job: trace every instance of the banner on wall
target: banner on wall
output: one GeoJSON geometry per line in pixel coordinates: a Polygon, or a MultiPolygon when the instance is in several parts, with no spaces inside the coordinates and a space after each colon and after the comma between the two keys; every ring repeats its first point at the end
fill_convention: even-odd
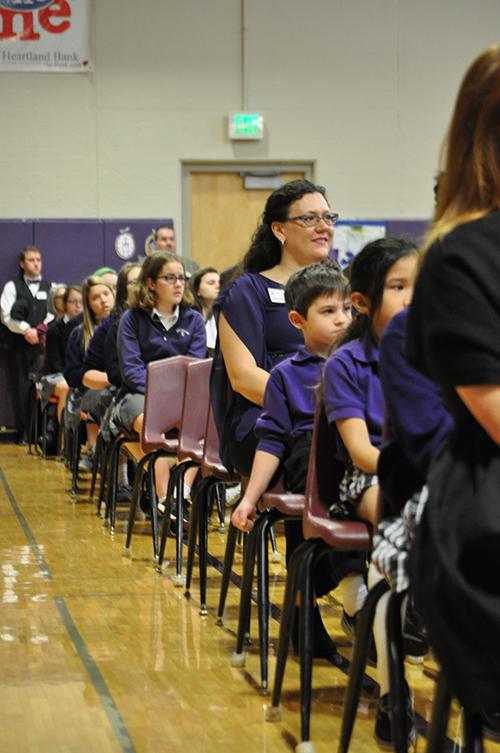
{"type": "Polygon", "coordinates": [[[0,71],[23,72],[28,71],[77,73],[91,70],[90,53],[90,0],[0,0],[0,71]]]}
{"type": "Polygon", "coordinates": [[[387,231],[387,227],[385,222],[375,221],[340,221],[335,227],[333,249],[335,256],[342,267],[348,266],[354,257],[368,242],[386,237],[387,231]]]}

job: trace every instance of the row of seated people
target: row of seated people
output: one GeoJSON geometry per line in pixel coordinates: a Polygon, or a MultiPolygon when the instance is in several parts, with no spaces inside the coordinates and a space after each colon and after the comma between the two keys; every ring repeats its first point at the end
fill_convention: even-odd
{"type": "MultiPolygon", "coordinates": [[[[328,421],[337,438],[337,458],[345,469],[330,513],[333,518],[359,518],[377,530],[384,513],[399,514],[406,500],[419,493],[426,478],[429,461],[452,426],[438,389],[407,365],[403,350],[405,320],[416,274],[417,256],[415,245],[403,239],[388,238],[370,243],[355,257],[347,280],[336,264],[327,259],[337,216],[330,211],[324,189],[306,181],[293,181],[273,193],[266,204],[263,221],[235,279],[225,287],[214,305],[219,331],[212,376],[212,403],[219,430],[221,455],[226,465],[250,480],[231,520],[245,532],[252,528],[258,501],[281,470],[287,491],[304,492],[317,388],[319,383],[328,421]],[[381,453],[384,404],[398,442],[389,442],[381,453]]],[[[65,373],[69,385],[76,389],[87,386],[81,405],[89,412],[88,443],[91,457],[100,418],[113,398],[113,421],[118,427],[141,436],[147,363],[178,354],[204,358],[207,354],[205,323],[202,316],[185,303],[185,271],[180,258],[167,253],[148,258],[141,267],[126,264],[118,281],[117,299],[120,306],[111,317],[112,291],[104,284],[91,278],[83,285],[84,321],[69,337],[65,373]]],[[[315,575],[316,596],[320,597],[339,585],[343,607],[342,626],[349,635],[355,635],[358,616],[370,588],[383,578],[376,564],[354,554],[336,554],[315,575]]],[[[384,746],[392,743],[386,625],[386,601],[379,602],[373,630],[380,693],[375,724],[375,739],[384,746]]],[[[336,649],[316,609],[314,653],[318,657],[335,658],[336,649]]],[[[167,461],[158,461],[154,472],[160,512],[165,501],[169,474],[167,461]]],[[[286,521],[287,562],[302,540],[301,521],[286,521]]],[[[426,643],[407,619],[407,631],[413,655],[425,652],[426,643]]],[[[415,737],[412,701],[407,687],[407,733],[412,742],[415,737]]],[[[298,648],[298,609],[291,640],[298,648]]],[[[185,497],[195,476],[186,474],[185,497]]],[[[120,480],[127,482],[125,461],[120,480]]]]}

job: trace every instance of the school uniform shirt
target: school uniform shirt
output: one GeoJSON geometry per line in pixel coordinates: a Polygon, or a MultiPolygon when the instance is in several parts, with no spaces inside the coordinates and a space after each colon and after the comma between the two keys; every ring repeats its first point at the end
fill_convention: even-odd
{"type": "Polygon", "coordinates": [[[105,372],[105,343],[107,334],[113,323],[115,317],[109,316],[100,322],[96,328],[90,341],[84,358],[83,373],[92,369],[105,372]]]}
{"type": "MultiPolygon", "coordinates": [[[[329,357],[326,363],[324,373],[324,402],[327,419],[330,426],[335,426],[335,422],[340,419],[359,418],[366,422],[371,443],[376,447],[380,447],[381,443],[383,418],[383,397],[379,374],[379,356],[378,349],[369,338],[352,340],[342,346],[329,357]]],[[[346,465],[351,459],[337,431],[338,458],[346,465]]]]}
{"type": "Polygon", "coordinates": [[[70,325],[71,320],[64,316],[62,319],[51,321],[47,328],[46,343],[46,361],[45,372],[48,374],[62,373],[64,371],[67,345],[68,339],[72,329],[70,325]]]}
{"type": "Polygon", "coordinates": [[[412,586],[435,653],[441,665],[451,692],[472,712],[498,706],[500,682],[500,653],[498,646],[500,625],[500,447],[483,429],[458,396],[454,387],[469,385],[500,385],[500,209],[476,221],[463,224],[433,244],[427,253],[417,281],[408,319],[407,354],[413,364],[441,386],[445,400],[453,416],[454,426],[432,464],[428,477],[428,499],[412,550],[412,586]]]}
{"type": "Polygon", "coordinates": [[[323,357],[309,352],[306,348],[302,346],[295,355],[282,361],[272,369],[266,387],[262,412],[256,423],[255,432],[258,438],[257,449],[267,452],[281,459],[285,456],[288,447],[296,438],[313,429],[316,393],[325,361],[323,357]]]}
{"type": "Polygon", "coordinates": [[[64,376],[68,384],[72,388],[79,388],[83,393],[86,389],[82,381],[84,372],[83,367],[85,354],[83,334],[83,324],[79,324],[78,326],[73,328],[69,336],[66,351],[66,359],[64,371],[64,376]]]}
{"type": "MultiPolygon", "coordinates": [[[[302,335],[290,324],[284,298],[284,286],[267,278],[263,274],[247,272],[241,275],[222,291],[213,309],[217,320],[221,312],[237,336],[254,357],[257,366],[268,372],[278,363],[295,352],[303,344],[302,335]]],[[[231,467],[227,444],[228,437],[232,436],[240,443],[254,428],[262,408],[232,390],[225,367],[224,361],[217,341],[211,377],[211,401],[220,441],[221,458],[227,466],[231,467]]]]}
{"type": "Polygon", "coordinates": [[[122,378],[121,396],[128,392],[144,394],[146,386],[146,367],[150,362],[177,355],[183,355],[204,358],[206,353],[206,337],[204,320],[200,313],[189,307],[178,307],[176,321],[167,329],[158,314],[136,308],[127,310],[121,317],[118,332],[118,353],[122,378]]]}
{"type": "Polygon", "coordinates": [[[379,347],[380,361],[380,377],[385,403],[385,441],[380,453],[377,474],[384,498],[384,515],[399,514],[407,500],[425,484],[431,460],[439,449],[452,426],[452,419],[445,406],[441,390],[435,383],[414,368],[405,357],[405,338],[408,309],[404,309],[392,318],[383,333],[379,347]]]}

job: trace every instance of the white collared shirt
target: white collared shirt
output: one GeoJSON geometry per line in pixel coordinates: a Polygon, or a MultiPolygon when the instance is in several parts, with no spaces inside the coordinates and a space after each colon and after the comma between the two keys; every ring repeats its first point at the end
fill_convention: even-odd
{"type": "MultiPolygon", "coordinates": [[[[10,315],[12,309],[17,299],[16,287],[14,281],[8,281],[4,287],[0,299],[0,305],[1,321],[12,333],[23,335],[30,327],[29,323],[25,321],[12,319],[10,315]]],[[[33,297],[36,297],[39,291],[39,282],[28,286],[29,290],[33,297]]],[[[47,324],[54,319],[54,315],[48,312],[43,322],[47,324]]],[[[25,281],[29,278],[24,277],[25,281]]]]}
{"type": "Polygon", "coordinates": [[[177,322],[179,318],[179,306],[176,306],[172,315],[166,316],[162,314],[154,307],[152,311],[151,318],[158,318],[164,327],[167,331],[173,327],[177,322]]]}

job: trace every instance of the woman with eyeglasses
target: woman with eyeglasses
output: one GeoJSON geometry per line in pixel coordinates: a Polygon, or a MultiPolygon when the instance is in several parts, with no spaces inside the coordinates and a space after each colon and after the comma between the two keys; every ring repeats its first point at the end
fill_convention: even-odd
{"type": "Polygon", "coordinates": [[[331,212],[324,188],[302,178],[289,182],[274,191],[268,198],[261,221],[242,263],[243,272],[230,284],[224,288],[214,307],[219,335],[212,374],[211,397],[220,440],[221,457],[228,466],[234,468],[243,476],[249,476],[257,443],[254,427],[262,407],[264,392],[271,368],[286,357],[292,355],[303,342],[301,334],[289,322],[284,296],[284,288],[290,276],[301,267],[326,258],[332,246],[333,227],[339,216],[331,212]]]}
{"type": "MultiPolygon", "coordinates": [[[[177,355],[184,355],[204,358],[206,351],[205,323],[200,313],[189,307],[185,295],[186,276],[183,264],[179,257],[170,252],[161,252],[149,257],[144,261],[137,285],[134,289],[132,307],[122,315],[119,326],[117,343],[122,383],[115,415],[118,423],[126,429],[141,434],[143,425],[147,363],[177,355]]],[[[168,482],[168,459],[160,458],[156,464],[156,489],[159,505],[165,500],[168,482]]]]}

